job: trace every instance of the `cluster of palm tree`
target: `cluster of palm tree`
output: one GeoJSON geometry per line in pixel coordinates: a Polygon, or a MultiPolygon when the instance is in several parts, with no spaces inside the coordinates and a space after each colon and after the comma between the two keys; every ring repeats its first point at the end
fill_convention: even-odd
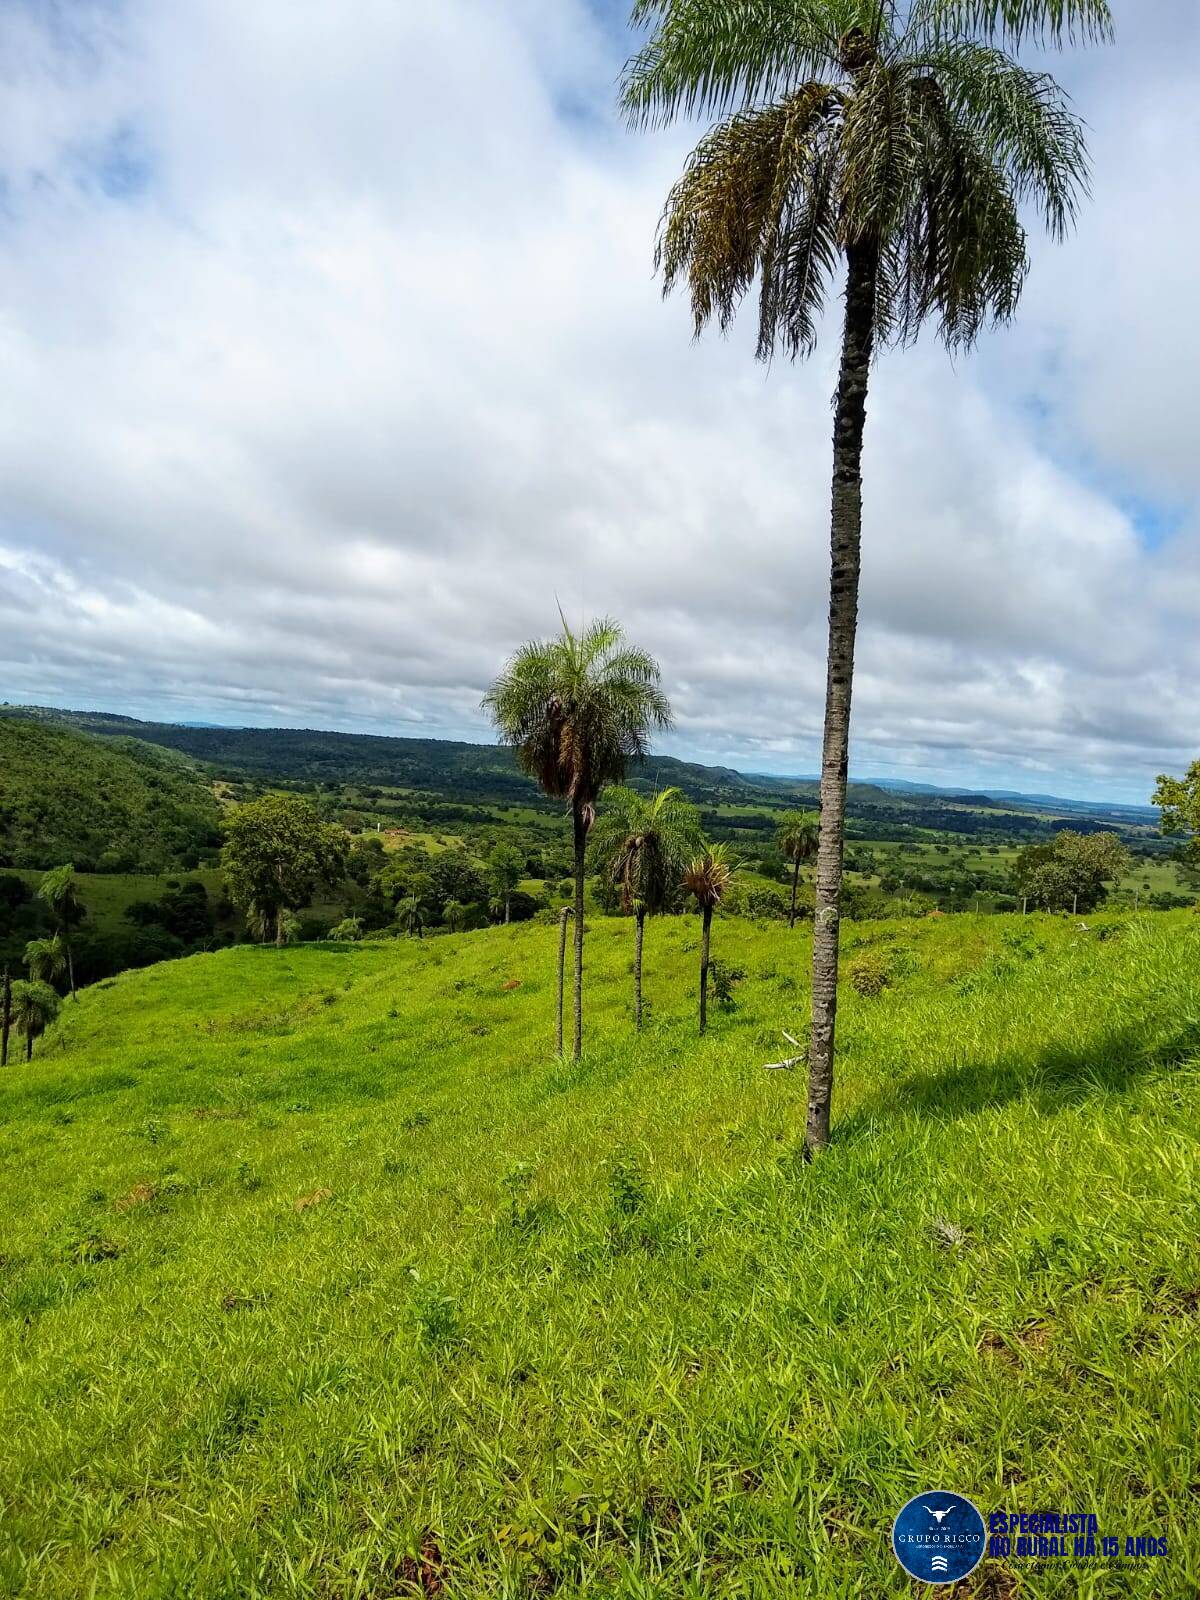
{"type": "Polygon", "coordinates": [[[8,1064],[11,1033],[14,1029],[25,1038],[25,1060],[32,1060],[34,1041],[43,1034],[57,1016],[60,1008],[59,996],[50,984],[36,977],[26,981],[12,981],[7,967],[0,981],[0,1067],[8,1064]]]}
{"type": "Polygon", "coordinates": [[[51,936],[28,941],[22,961],[29,971],[29,979],[13,981],[7,966],[0,980],[0,1067],[8,1064],[11,1033],[14,1029],[25,1038],[25,1060],[32,1059],[34,1041],[42,1035],[57,1016],[61,1005],[54,984],[66,978],[70,994],[77,1000],[74,969],[72,933],[86,915],[72,864],[65,864],[44,874],[37,892],[57,927],[51,936]]]}
{"type": "MultiPolygon", "coordinates": [[[[643,955],[646,918],[679,908],[685,895],[693,896],[702,918],[699,1000],[700,1032],[706,1029],[712,917],[728,891],[738,864],[726,844],[706,841],[697,809],[673,786],[648,798],[623,784],[629,762],[646,754],[652,730],[671,726],[671,710],[660,686],[660,667],[647,653],[626,643],[622,628],[610,619],[593,622],[575,633],[563,617],[558,638],[524,645],[509,661],[484,702],[502,739],[515,749],[519,761],[549,795],[565,799],[572,813],[575,851],[574,905],[560,913],[557,1048],[562,1055],[564,974],[568,922],[574,917],[574,1059],[582,1053],[584,918],[585,876],[588,860],[619,889],[622,905],[634,920],[634,1012],[636,1029],[643,1024],[643,955]],[[597,801],[609,785],[603,809],[597,816],[597,801]]],[[[786,819],[781,833],[797,864],[810,856],[815,819],[800,813],[786,819]]]]}
{"type": "Polygon", "coordinates": [[[43,877],[37,891],[57,928],[51,939],[30,941],[25,953],[25,964],[30,967],[31,978],[36,981],[56,980],[66,974],[70,994],[77,1000],[72,937],[75,929],[87,914],[79,889],[74,867],[69,863],[48,871],[43,877]]]}
{"type": "Polygon", "coordinates": [[[483,702],[503,740],[514,748],[519,762],[549,796],[564,799],[571,812],[574,856],[574,1060],[582,1054],[585,868],[588,837],[596,816],[596,802],[604,786],[622,782],[629,762],[647,754],[651,732],[671,726],[671,710],[660,686],[660,667],[646,652],[626,643],[621,626],[605,618],[574,632],[560,612],[561,632],[555,639],[527,643],[512,656],[483,702]]]}

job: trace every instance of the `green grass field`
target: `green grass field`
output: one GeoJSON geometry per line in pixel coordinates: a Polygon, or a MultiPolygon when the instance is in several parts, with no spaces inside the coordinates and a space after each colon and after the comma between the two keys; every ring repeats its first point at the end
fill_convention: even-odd
{"type": "Polygon", "coordinates": [[[718,919],[713,953],[744,969],[736,1006],[695,1037],[696,920],[667,919],[647,931],[648,1030],[631,1037],[630,923],[598,918],[589,936],[587,1054],[578,1066],[552,1059],[554,929],[530,924],[423,941],[228,950],[109,979],[70,1004],[30,1067],[12,1066],[0,1085],[0,1594],[36,1597],[377,1600],[386,1595],[821,1598],[914,1594],[887,1546],[894,1514],[917,1491],[955,1488],[984,1510],[1094,1510],[1104,1533],[1168,1537],[1164,1558],[1085,1563],[988,1560],[956,1595],[1172,1599],[1200,1593],[1200,1166],[1200,917],[1176,913],[1139,918],[960,917],[848,927],[846,964],[870,963],[890,981],[875,999],[845,988],[834,1146],[813,1166],[799,1159],[803,1075],[762,1070],[806,1022],[806,934],[718,919]]]}

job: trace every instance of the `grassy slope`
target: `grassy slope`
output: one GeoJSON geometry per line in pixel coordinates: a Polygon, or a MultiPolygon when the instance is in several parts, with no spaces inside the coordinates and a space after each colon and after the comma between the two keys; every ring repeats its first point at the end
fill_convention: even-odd
{"type": "MultiPolygon", "coordinates": [[[[952,1486],[990,1508],[1097,1510],[1103,1531],[1169,1535],[1165,1561],[1020,1569],[1023,1595],[1175,1597],[1198,1592],[1200,1177],[1194,1155],[1200,1092],[1200,924],[1186,913],[1122,923],[969,917],[853,929],[854,942],[890,952],[899,977],[879,1000],[846,997],[836,1147],[811,1168],[797,1160],[802,1078],[759,1067],[781,1053],[779,1027],[804,1025],[805,935],[718,922],[714,947],[747,969],[738,1011],[697,1042],[685,991],[697,958],[694,920],[650,927],[647,984],[658,1014],[639,1043],[628,1036],[629,925],[599,920],[590,939],[588,1056],[578,1068],[550,1058],[553,930],[529,925],[419,943],[227,951],[124,976],[83,994],[32,1069],[13,1069],[0,1086],[0,1519],[0,1592],[36,1596],[374,1596],[407,1593],[405,1557],[441,1554],[447,1595],[836,1597],[910,1594],[886,1542],[895,1511],[915,1491],[952,1486]],[[1006,934],[1045,944],[1029,957],[1003,943],[1006,934]]],[[[1016,1593],[990,1562],[976,1594],[1016,1593]]]]}

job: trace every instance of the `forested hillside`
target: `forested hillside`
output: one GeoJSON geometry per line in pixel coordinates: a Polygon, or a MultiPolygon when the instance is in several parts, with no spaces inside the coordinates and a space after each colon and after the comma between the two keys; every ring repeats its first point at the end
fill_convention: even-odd
{"type": "Polygon", "coordinates": [[[0,722],[0,864],[21,868],[45,868],[70,860],[80,871],[155,872],[193,866],[214,857],[220,841],[217,804],[209,785],[187,758],[130,738],[106,739],[21,717],[1,717],[0,722]]]}

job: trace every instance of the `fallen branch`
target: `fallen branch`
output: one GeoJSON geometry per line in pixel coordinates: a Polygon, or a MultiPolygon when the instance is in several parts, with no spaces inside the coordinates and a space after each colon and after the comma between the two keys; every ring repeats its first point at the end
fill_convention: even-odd
{"type": "MultiPolygon", "coordinates": [[[[775,1062],[764,1063],[764,1070],[792,1070],[806,1059],[804,1053],[775,1062]]],[[[781,1030],[785,1040],[803,1052],[804,1047],[800,1041],[785,1030],[781,1030]]]]}

